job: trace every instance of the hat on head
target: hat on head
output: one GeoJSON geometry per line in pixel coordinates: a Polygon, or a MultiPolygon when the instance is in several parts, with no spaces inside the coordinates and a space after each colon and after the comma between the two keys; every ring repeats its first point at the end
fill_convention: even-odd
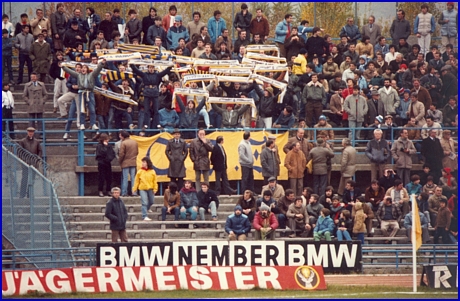
{"type": "Polygon", "coordinates": [[[266,92],[267,90],[271,97],[272,96],[274,95],[273,88],[272,87],[268,87],[264,89],[266,90],[266,92]]]}
{"type": "Polygon", "coordinates": [[[380,115],[376,116],[375,119],[377,119],[379,122],[380,123],[384,122],[383,121],[383,117],[380,115]]]}
{"type": "Polygon", "coordinates": [[[408,89],[404,89],[403,93],[407,93],[410,94],[410,90],[408,89]]]}
{"type": "Polygon", "coordinates": [[[401,96],[405,91],[407,89],[401,88],[398,90],[398,92],[401,96]]]}
{"type": "Polygon", "coordinates": [[[175,18],[175,22],[181,22],[182,20],[182,16],[180,15],[176,15],[175,18]]]}
{"type": "Polygon", "coordinates": [[[276,181],[276,178],[272,176],[272,178],[271,176],[268,180],[268,182],[276,181]]]}
{"type": "Polygon", "coordinates": [[[391,118],[392,119],[393,118],[392,115],[387,115],[386,114],[385,119],[391,118]]]}
{"type": "Polygon", "coordinates": [[[37,130],[33,127],[29,127],[28,126],[27,131],[32,131],[33,132],[37,130]]]}
{"type": "Polygon", "coordinates": [[[326,116],[324,115],[320,115],[319,120],[327,120],[326,116]]]}
{"type": "Polygon", "coordinates": [[[401,68],[407,69],[408,68],[406,64],[401,64],[400,67],[401,68]]]}
{"type": "Polygon", "coordinates": [[[276,139],[276,136],[272,135],[270,135],[269,134],[268,139],[274,139],[272,140],[276,139]]]}
{"type": "Polygon", "coordinates": [[[176,127],[173,131],[173,134],[178,133],[180,134],[180,130],[177,128],[176,127]]]}
{"type": "Polygon", "coordinates": [[[441,72],[444,71],[450,71],[451,70],[451,66],[450,65],[446,65],[441,68],[441,72]]]}
{"type": "Polygon", "coordinates": [[[234,108],[234,104],[229,103],[225,106],[227,107],[231,107],[233,109],[234,108]]]}
{"type": "Polygon", "coordinates": [[[234,208],[234,211],[238,210],[242,211],[242,206],[238,205],[237,204],[234,208]]]}
{"type": "Polygon", "coordinates": [[[379,94],[378,90],[372,90],[371,95],[379,95],[379,94]]]}
{"type": "Polygon", "coordinates": [[[448,5],[454,6],[454,2],[447,2],[447,6],[448,5]]]}
{"type": "Polygon", "coordinates": [[[270,212],[270,207],[266,205],[266,204],[262,202],[262,203],[259,209],[261,211],[266,210],[270,212]]]}

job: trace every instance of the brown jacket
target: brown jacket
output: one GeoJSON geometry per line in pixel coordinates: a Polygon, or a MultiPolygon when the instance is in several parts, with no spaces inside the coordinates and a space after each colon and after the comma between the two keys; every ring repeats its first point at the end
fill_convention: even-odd
{"type": "Polygon", "coordinates": [[[44,113],[44,108],[46,100],[47,94],[46,88],[44,83],[37,81],[37,85],[35,87],[33,82],[29,82],[25,84],[24,88],[23,97],[24,101],[28,104],[28,108],[27,113],[44,113]]]}
{"type": "Polygon", "coordinates": [[[288,209],[286,213],[286,217],[289,218],[294,218],[296,222],[297,223],[301,224],[305,224],[308,223],[309,219],[309,216],[305,205],[301,204],[303,205],[299,208],[295,206],[295,203],[291,203],[293,204],[289,205],[288,209]],[[302,214],[303,216],[303,218],[298,218],[294,216],[297,214],[302,214]]]}
{"type": "Polygon", "coordinates": [[[180,193],[176,191],[176,194],[172,196],[169,189],[166,189],[164,193],[164,205],[166,208],[171,207],[171,213],[173,213],[173,211],[175,208],[180,206],[180,193]]]}
{"type": "Polygon", "coordinates": [[[136,161],[138,153],[138,143],[128,137],[123,140],[120,147],[119,154],[119,161],[121,168],[134,167],[138,166],[136,161]]]}
{"type": "Polygon", "coordinates": [[[100,93],[96,92],[94,94],[95,98],[96,108],[96,115],[107,116],[111,107],[112,99],[100,93]]]}
{"type": "Polygon", "coordinates": [[[303,178],[304,174],[304,171],[306,167],[306,159],[304,153],[301,151],[297,151],[297,152],[293,150],[289,151],[286,156],[285,159],[285,166],[288,170],[288,177],[291,178],[303,178]]]}
{"type": "MultiPolygon", "coordinates": [[[[432,104],[432,100],[428,90],[426,88],[422,87],[421,86],[418,92],[418,101],[424,104],[425,111],[425,115],[428,110],[431,104],[432,104]]],[[[414,88],[409,92],[416,92],[415,88],[414,88]]]]}
{"type": "Polygon", "coordinates": [[[413,110],[415,119],[418,121],[417,126],[417,127],[421,127],[426,124],[425,117],[424,117],[426,113],[424,104],[422,102],[418,101],[414,103],[410,103],[408,113],[410,114],[406,115],[410,118],[413,110]]]}
{"type": "Polygon", "coordinates": [[[316,137],[323,136],[327,139],[325,140],[334,140],[334,132],[331,125],[327,123],[323,126],[319,125],[319,123],[314,125],[314,128],[318,130],[317,131],[316,137]]]}
{"type": "Polygon", "coordinates": [[[332,114],[337,114],[337,112],[342,111],[343,111],[343,103],[344,99],[338,94],[333,94],[330,100],[330,109],[332,114]]]}
{"type": "Polygon", "coordinates": [[[421,131],[420,129],[414,129],[417,128],[420,126],[413,126],[409,124],[404,125],[404,126],[408,131],[408,139],[413,140],[421,140],[421,131]],[[415,128],[413,129],[410,128],[415,128]]]}
{"type": "Polygon", "coordinates": [[[436,220],[436,224],[435,228],[441,227],[442,228],[449,228],[451,223],[451,213],[447,207],[447,206],[443,208],[441,208],[439,209],[438,214],[436,220]]]}
{"type": "Polygon", "coordinates": [[[297,136],[296,136],[289,138],[287,143],[286,144],[283,148],[283,151],[287,154],[291,149],[297,142],[300,142],[300,148],[303,153],[304,153],[306,159],[307,158],[308,158],[309,153],[312,148],[311,144],[307,141],[309,140],[304,137],[301,142],[297,139],[297,136]]]}
{"type": "Polygon", "coordinates": [[[330,158],[334,157],[334,154],[332,150],[326,147],[320,146],[318,146],[313,148],[309,154],[308,161],[311,159],[312,160],[313,170],[313,175],[325,175],[328,173],[327,168],[327,159],[330,158]]]}
{"type": "Polygon", "coordinates": [[[275,189],[273,190],[270,189],[268,184],[264,186],[262,186],[261,196],[263,196],[264,191],[269,190],[272,192],[272,198],[276,200],[278,202],[280,198],[284,197],[285,193],[283,186],[279,184],[276,184],[275,189]]]}
{"type": "Polygon", "coordinates": [[[363,213],[362,203],[358,202],[353,206],[353,210],[357,209],[354,217],[353,233],[365,233],[366,231],[366,227],[365,220],[366,218],[364,212],[363,213]]]}

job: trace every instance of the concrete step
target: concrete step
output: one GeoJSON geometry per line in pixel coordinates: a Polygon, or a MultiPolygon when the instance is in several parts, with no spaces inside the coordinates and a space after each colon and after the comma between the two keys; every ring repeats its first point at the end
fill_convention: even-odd
{"type": "MultiPolygon", "coordinates": [[[[79,196],[73,197],[60,197],[59,200],[61,206],[77,206],[96,205],[105,206],[110,197],[84,196],[83,197],[79,196]]],[[[237,200],[238,200],[239,196],[235,196],[221,195],[219,199],[220,204],[236,204],[237,200]]],[[[133,197],[127,196],[129,197],[122,197],[123,201],[124,201],[125,205],[140,205],[140,197],[133,197]]],[[[153,203],[159,206],[163,204],[164,197],[162,196],[156,195],[153,203]]]]}

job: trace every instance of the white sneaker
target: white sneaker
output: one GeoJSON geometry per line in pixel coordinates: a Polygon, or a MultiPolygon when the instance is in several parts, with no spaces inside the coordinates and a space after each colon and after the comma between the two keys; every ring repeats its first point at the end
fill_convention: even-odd
{"type": "Polygon", "coordinates": [[[133,124],[130,124],[129,127],[132,131],[134,129],[137,128],[137,126],[133,124]]]}
{"type": "Polygon", "coordinates": [[[94,130],[99,130],[98,126],[95,124],[92,126],[93,131],[94,130]]]}
{"type": "Polygon", "coordinates": [[[81,124],[79,128],[81,130],[85,130],[85,128],[84,124],[81,124]]]}
{"type": "Polygon", "coordinates": [[[142,220],[146,221],[150,221],[153,219],[148,218],[150,217],[146,217],[142,220]]]}
{"type": "Polygon", "coordinates": [[[63,140],[66,140],[71,137],[68,133],[65,133],[63,137],[63,140]]]}
{"type": "Polygon", "coordinates": [[[147,211],[150,213],[155,213],[150,209],[147,211]]]}

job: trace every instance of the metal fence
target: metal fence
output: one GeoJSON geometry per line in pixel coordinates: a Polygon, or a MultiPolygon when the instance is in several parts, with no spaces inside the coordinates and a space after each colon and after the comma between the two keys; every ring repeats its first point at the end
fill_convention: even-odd
{"type": "MultiPolygon", "coordinates": [[[[33,155],[23,150],[16,149],[17,155],[3,145],[2,150],[2,235],[13,245],[14,249],[22,249],[21,254],[26,257],[35,255],[36,267],[40,268],[57,267],[66,267],[71,266],[74,259],[72,254],[61,254],[62,264],[52,266],[46,258],[54,253],[43,254],[43,257],[36,258],[34,249],[55,248],[71,248],[64,220],[53,183],[42,174],[37,168],[44,168],[33,155]]],[[[14,250],[9,250],[14,254],[14,250]]]]}

